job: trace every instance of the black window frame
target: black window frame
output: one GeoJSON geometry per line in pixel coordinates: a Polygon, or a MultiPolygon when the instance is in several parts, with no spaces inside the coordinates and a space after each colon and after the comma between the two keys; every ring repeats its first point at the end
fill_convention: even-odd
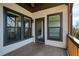
{"type": "Polygon", "coordinates": [[[31,23],[31,36],[28,38],[27,39],[32,38],[32,20],[33,22],[32,18],[21,13],[11,9],[6,7],[3,7],[3,20],[4,18],[3,23],[3,46],[5,46],[19,42],[23,40],[25,40],[24,37],[23,31],[24,33],[23,29],[24,31],[23,24],[23,20],[24,18],[22,17],[26,17],[30,19],[31,23]],[[6,40],[7,36],[7,11],[9,11],[16,14],[20,15],[21,19],[21,40],[14,42],[13,42],[9,44],[6,43],[7,38],[6,40]]]}
{"type": "MultiPolygon", "coordinates": [[[[58,41],[62,42],[63,40],[63,12],[60,12],[56,13],[47,15],[47,40],[58,41]],[[49,18],[50,16],[54,16],[55,15],[59,15],[60,17],[60,38],[59,39],[61,40],[55,40],[49,37],[49,18]]],[[[51,28],[51,27],[50,26],[50,28],[51,28]]]]}
{"type": "Polygon", "coordinates": [[[31,19],[31,18],[24,16],[23,19],[23,25],[24,25],[24,20],[25,22],[24,17],[27,18],[28,18],[26,21],[30,21],[29,23],[30,23],[29,28],[25,27],[23,26],[23,29],[24,27],[23,31],[24,33],[23,32],[24,38],[25,39],[27,39],[27,37],[25,37],[25,30],[26,28],[29,29],[30,28],[29,32],[30,31],[29,33],[30,35],[28,38],[32,37],[32,19],[31,22],[29,19],[31,19]]]}

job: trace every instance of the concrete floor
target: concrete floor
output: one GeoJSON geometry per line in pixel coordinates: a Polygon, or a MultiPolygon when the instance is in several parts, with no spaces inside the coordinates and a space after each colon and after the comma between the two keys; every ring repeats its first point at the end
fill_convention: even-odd
{"type": "Polygon", "coordinates": [[[4,56],[67,56],[66,50],[64,49],[52,46],[45,45],[41,43],[31,43],[29,44],[24,46],[18,49],[7,54],[4,56]]]}

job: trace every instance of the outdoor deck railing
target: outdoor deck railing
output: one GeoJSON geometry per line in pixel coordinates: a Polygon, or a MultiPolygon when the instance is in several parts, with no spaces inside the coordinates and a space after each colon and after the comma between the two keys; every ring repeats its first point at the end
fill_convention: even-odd
{"type": "Polygon", "coordinates": [[[70,35],[68,35],[67,38],[67,49],[70,56],[79,56],[79,40],[74,37],[70,35]]]}

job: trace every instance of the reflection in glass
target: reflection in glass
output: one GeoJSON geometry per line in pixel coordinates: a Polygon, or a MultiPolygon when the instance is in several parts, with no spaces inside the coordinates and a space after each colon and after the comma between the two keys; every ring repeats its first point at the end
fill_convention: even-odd
{"type": "Polygon", "coordinates": [[[19,41],[21,38],[21,24],[20,15],[13,13],[9,11],[7,11],[7,44],[9,44],[19,41]]]}
{"type": "Polygon", "coordinates": [[[28,18],[24,17],[24,38],[27,39],[25,38],[30,38],[31,36],[31,20],[28,18]]]}
{"type": "Polygon", "coordinates": [[[59,39],[60,28],[49,28],[49,37],[54,39],[56,39],[54,38],[59,39]]]}
{"type": "Polygon", "coordinates": [[[60,15],[56,14],[58,15],[52,15],[48,16],[48,38],[49,40],[53,40],[60,41],[60,15]]]}
{"type": "Polygon", "coordinates": [[[4,9],[5,13],[4,16],[5,20],[4,18],[4,26],[5,24],[4,29],[5,27],[4,32],[4,46],[15,43],[22,40],[27,39],[31,37],[31,31],[32,27],[31,22],[31,18],[29,17],[28,19],[27,15],[25,18],[24,15],[9,9],[5,8],[4,9]],[[24,18],[23,19],[23,17],[24,17],[24,18]]]}

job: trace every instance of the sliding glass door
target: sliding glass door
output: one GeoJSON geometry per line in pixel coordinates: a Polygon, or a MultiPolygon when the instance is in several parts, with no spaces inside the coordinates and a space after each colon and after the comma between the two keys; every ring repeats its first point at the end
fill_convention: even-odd
{"type": "Polygon", "coordinates": [[[61,34],[62,30],[62,13],[56,13],[58,14],[48,15],[48,40],[49,40],[62,41],[62,37],[61,39],[62,35],[62,32],[61,34]]]}

